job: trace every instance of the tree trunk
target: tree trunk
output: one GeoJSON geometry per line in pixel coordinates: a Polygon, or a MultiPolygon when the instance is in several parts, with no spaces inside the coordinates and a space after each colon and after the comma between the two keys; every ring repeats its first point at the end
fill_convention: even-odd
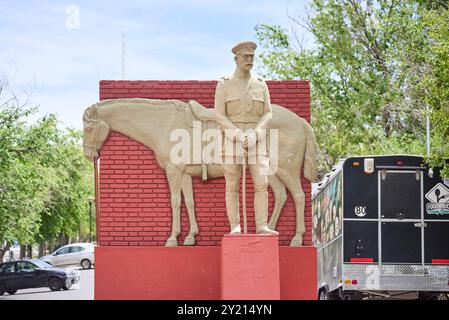
{"type": "Polygon", "coordinates": [[[45,246],[45,242],[41,242],[39,245],[39,257],[40,257],[44,256],[45,246]]]}
{"type": "Polygon", "coordinates": [[[21,244],[20,247],[20,259],[26,258],[26,245],[21,244]]]}
{"type": "Polygon", "coordinates": [[[57,245],[58,248],[62,247],[64,244],[64,235],[62,234],[60,234],[58,238],[57,245]]]}
{"type": "Polygon", "coordinates": [[[6,255],[10,248],[10,245],[6,245],[4,248],[0,249],[0,258],[1,258],[0,262],[1,264],[4,260],[5,255],[6,255]]]}

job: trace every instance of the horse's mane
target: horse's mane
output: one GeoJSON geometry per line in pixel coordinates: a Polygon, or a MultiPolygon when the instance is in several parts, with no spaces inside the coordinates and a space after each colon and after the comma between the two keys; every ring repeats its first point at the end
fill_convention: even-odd
{"type": "MultiPolygon", "coordinates": [[[[145,109],[157,112],[165,112],[176,111],[185,112],[188,122],[191,123],[193,117],[197,116],[198,109],[192,113],[189,103],[174,99],[157,99],[135,98],[120,98],[116,99],[108,99],[100,101],[92,105],[87,109],[85,111],[83,117],[83,121],[95,120],[98,119],[97,108],[100,109],[107,107],[133,106],[142,107],[138,109],[145,110],[145,109]]],[[[272,104],[273,113],[277,116],[272,119],[277,122],[282,118],[289,119],[296,122],[298,118],[302,122],[306,121],[294,112],[280,105],[272,104]]],[[[210,109],[198,103],[195,103],[202,109],[208,110],[210,109]]]]}
{"type": "Polygon", "coordinates": [[[107,99],[96,103],[91,106],[95,107],[110,106],[121,104],[131,104],[146,105],[154,107],[154,105],[161,106],[173,105],[177,108],[181,108],[183,111],[187,104],[179,100],[169,99],[171,100],[163,99],[165,100],[160,99],[156,99],[134,98],[121,98],[119,99],[107,99]]]}

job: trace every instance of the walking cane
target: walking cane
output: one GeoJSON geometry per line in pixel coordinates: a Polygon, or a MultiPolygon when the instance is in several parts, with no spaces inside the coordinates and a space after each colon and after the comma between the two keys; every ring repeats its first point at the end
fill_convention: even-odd
{"type": "Polygon", "coordinates": [[[244,234],[247,234],[247,221],[246,202],[246,161],[247,151],[248,150],[244,149],[243,157],[243,161],[242,166],[243,166],[242,175],[242,203],[243,211],[244,229],[244,234]]]}

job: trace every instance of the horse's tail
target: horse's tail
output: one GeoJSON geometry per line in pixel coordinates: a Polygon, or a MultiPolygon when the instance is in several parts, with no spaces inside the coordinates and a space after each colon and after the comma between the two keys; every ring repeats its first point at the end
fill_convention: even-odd
{"type": "Polygon", "coordinates": [[[312,128],[309,123],[305,120],[303,120],[304,125],[305,129],[306,139],[306,145],[304,157],[304,176],[308,181],[313,182],[317,179],[317,157],[318,149],[314,133],[312,128]]]}

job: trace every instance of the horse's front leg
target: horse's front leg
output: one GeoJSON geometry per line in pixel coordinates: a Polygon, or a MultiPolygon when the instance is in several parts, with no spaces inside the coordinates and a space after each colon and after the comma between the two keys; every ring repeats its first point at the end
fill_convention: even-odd
{"type": "Polygon", "coordinates": [[[184,196],[185,205],[186,205],[188,213],[190,228],[189,234],[184,241],[184,245],[186,246],[195,244],[195,237],[198,233],[198,227],[197,222],[195,217],[194,206],[193,190],[192,185],[192,180],[191,176],[187,174],[183,174],[182,181],[182,192],[184,196]]]}
{"type": "Polygon", "coordinates": [[[169,238],[166,242],[166,246],[178,246],[177,238],[181,232],[180,210],[181,204],[181,194],[182,174],[181,170],[173,166],[166,167],[166,175],[168,180],[171,196],[172,218],[172,229],[171,234],[169,238]]]}

